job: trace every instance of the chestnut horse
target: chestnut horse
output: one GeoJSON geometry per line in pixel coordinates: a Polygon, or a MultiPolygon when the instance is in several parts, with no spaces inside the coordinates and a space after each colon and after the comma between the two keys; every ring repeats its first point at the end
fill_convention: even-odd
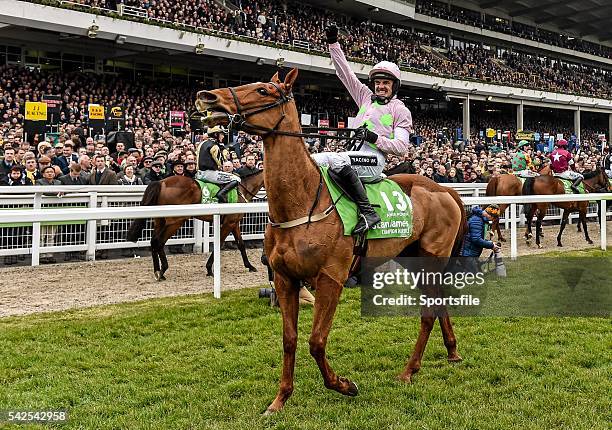
{"type": "MultiPolygon", "coordinates": [[[[578,224],[579,232],[581,224],[584,231],[585,239],[588,244],[593,244],[587,230],[586,217],[589,201],[577,201],[575,202],[563,202],[551,203],[562,210],[562,217],[560,229],[557,238],[557,246],[562,247],[561,237],[567,223],[569,216],[572,212],[579,212],[579,218],[578,224]]],[[[544,195],[565,194],[565,189],[562,180],[550,175],[545,175],[527,179],[524,185],[523,193],[526,195],[544,195]]],[[[526,240],[530,239],[532,235],[531,225],[533,217],[537,211],[536,226],[536,243],[539,248],[543,248],[540,242],[542,220],[546,214],[549,203],[535,203],[525,206],[525,211],[527,218],[527,229],[525,235],[526,240]]],[[[586,193],[600,192],[608,190],[608,181],[605,173],[602,168],[598,168],[594,172],[586,173],[583,181],[586,193]]]]}
{"type": "MultiPolygon", "coordinates": [[[[201,203],[201,189],[193,179],[183,176],[172,176],[159,181],[152,182],[146,189],[141,202],[141,206],[195,204],[201,203]]],[[[188,218],[184,217],[154,218],[154,229],[151,241],[151,247],[155,279],[159,281],[165,280],[165,273],[169,266],[164,248],[165,244],[176,232],[188,218]]],[[[251,272],[258,271],[249,261],[241,235],[239,223],[244,214],[233,214],[223,216],[220,231],[222,245],[230,232],[234,237],[242,257],[244,266],[251,272]]],[[[264,175],[259,172],[243,178],[238,190],[239,202],[250,202],[263,186],[264,175]]],[[[132,224],[127,234],[127,241],[137,242],[146,223],[146,219],[135,219],[132,224]]],[[[215,254],[211,254],[206,264],[207,276],[213,276],[212,268],[215,254]]],[[[213,216],[196,217],[204,222],[213,222],[213,216]]]]}
{"type": "MultiPolygon", "coordinates": [[[[515,174],[500,174],[492,177],[488,182],[485,195],[488,196],[522,196],[523,183],[515,174]]],[[[499,224],[499,217],[495,217],[492,223],[491,232],[497,232],[499,241],[504,242],[507,240],[502,235],[499,224]]],[[[550,175],[551,171],[548,165],[539,170],[540,175],[550,175]]],[[[509,205],[505,204],[499,204],[500,217],[504,213],[506,209],[509,205]]]]}
{"type": "MultiPolygon", "coordinates": [[[[265,237],[265,252],[275,273],[275,284],[283,319],[283,364],[279,390],[276,397],[266,410],[266,415],[281,410],[294,389],[294,373],[297,338],[300,281],[306,281],[316,289],[316,298],[310,342],[310,351],[322,374],[325,387],[350,396],[358,395],[357,386],[350,380],[334,373],[326,356],[326,344],[336,309],[353,257],[354,237],[344,235],[343,225],[332,205],[332,199],[318,168],[305,147],[297,109],[291,92],[299,71],[293,68],[282,83],[275,74],[270,83],[254,83],[237,87],[198,92],[196,103],[199,111],[206,114],[208,125],[222,124],[262,135],[264,139],[265,186],[268,197],[270,219],[276,223],[295,221],[294,226],[282,228],[268,224],[265,237]]],[[[374,240],[369,242],[367,257],[395,257],[408,247],[418,255],[449,257],[458,251],[467,226],[463,204],[455,191],[421,176],[411,175],[391,176],[412,199],[414,224],[412,237],[374,240]]],[[[421,366],[422,356],[435,320],[439,319],[449,362],[460,361],[450,318],[445,307],[439,307],[434,310],[422,311],[420,331],[413,353],[399,378],[408,382],[421,366]]]]}

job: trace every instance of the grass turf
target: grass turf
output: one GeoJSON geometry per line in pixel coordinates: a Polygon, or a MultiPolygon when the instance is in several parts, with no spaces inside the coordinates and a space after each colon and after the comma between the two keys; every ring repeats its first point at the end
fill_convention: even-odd
{"type": "Polygon", "coordinates": [[[361,395],[351,399],[325,389],[319,371],[308,352],[308,337],[312,320],[312,308],[302,308],[294,394],[282,412],[269,418],[260,415],[275,396],[282,358],[280,313],[257,298],[255,289],[227,292],[219,302],[208,295],[164,299],[0,320],[0,410],[45,409],[69,409],[70,419],[62,428],[129,429],[139,428],[300,429],[433,429],[572,428],[599,429],[610,428],[611,333],[609,318],[502,318],[464,317],[453,320],[463,362],[452,366],[446,362],[446,353],[438,325],[432,333],[421,371],[410,386],[396,380],[414,344],[420,322],[415,318],[360,318],[359,290],[345,290],[329,340],[328,355],[334,370],[358,383],[361,395]]]}

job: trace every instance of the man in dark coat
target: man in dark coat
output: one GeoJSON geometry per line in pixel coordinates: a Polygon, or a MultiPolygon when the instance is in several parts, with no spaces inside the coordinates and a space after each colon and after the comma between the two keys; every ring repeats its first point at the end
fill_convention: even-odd
{"type": "Polygon", "coordinates": [[[478,258],[484,249],[491,249],[495,252],[499,252],[500,248],[496,243],[485,239],[485,224],[493,220],[493,216],[487,211],[478,206],[472,208],[471,214],[468,220],[468,230],[464,237],[461,253],[461,257],[470,257],[464,260],[469,271],[474,272],[478,271],[478,258]]]}
{"type": "Polygon", "coordinates": [[[95,169],[91,173],[89,180],[89,185],[118,185],[118,181],[116,173],[112,170],[106,166],[105,156],[101,155],[97,155],[95,158],[95,169]]]}

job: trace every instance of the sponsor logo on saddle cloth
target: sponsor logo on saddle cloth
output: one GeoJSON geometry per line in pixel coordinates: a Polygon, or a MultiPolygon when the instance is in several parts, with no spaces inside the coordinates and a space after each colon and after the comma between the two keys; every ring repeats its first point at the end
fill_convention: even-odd
{"type": "MultiPolygon", "coordinates": [[[[386,179],[374,184],[365,184],[366,191],[370,202],[382,220],[376,227],[368,231],[367,239],[379,239],[397,237],[411,237],[413,225],[413,211],[411,201],[398,184],[390,180],[386,179]]],[[[358,220],[358,213],[356,204],[345,195],[342,191],[330,178],[326,167],[320,167],[325,181],[344,226],[344,235],[350,236],[358,220]]]]}
{"type": "MultiPolygon", "coordinates": [[[[216,196],[220,188],[218,185],[197,179],[196,180],[201,190],[201,203],[204,204],[214,203],[218,203],[216,196]]],[[[227,194],[229,204],[230,203],[237,203],[238,199],[238,192],[236,187],[227,194]]]]}

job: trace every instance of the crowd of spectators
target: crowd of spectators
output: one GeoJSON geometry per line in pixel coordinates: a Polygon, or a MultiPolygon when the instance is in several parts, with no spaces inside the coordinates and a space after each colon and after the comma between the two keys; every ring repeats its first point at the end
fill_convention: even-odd
{"type": "Polygon", "coordinates": [[[515,21],[509,22],[508,20],[491,15],[434,0],[416,0],[416,12],[435,17],[511,35],[564,48],[572,49],[590,54],[607,58],[612,58],[612,51],[609,47],[566,35],[541,29],[515,21]]]}
{"type": "MultiPolygon", "coordinates": [[[[342,39],[348,57],[359,61],[374,62],[385,60],[394,61],[405,67],[432,74],[468,78],[509,85],[559,92],[567,92],[607,98],[612,97],[612,71],[604,71],[595,67],[565,63],[541,56],[536,57],[514,50],[497,57],[497,52],[478,46],[463,47],[447,46],[447,38],[423,31],[413,33],[409,30],[360,20],[330,12],[320,8],[302,3],[283,3],[270,0],[236,0],[237,10],[225,8],[213,0],[174,2],[167,0],[124,0],[125,4],[145,9],[149,17],[179,24],[183,24],[273,42],[303,47],[324,53],[327,49],[323,30],[329,22],[338,22],[345,30],[342,39]],[[444,54],[431,52],[431,46],[444,48],[444,54]]],[[[480,13],[437,2],[417,2],[417,11],[474,25],[504,28],[503,20],[483,20],[480,13]]],[[[527,25],[519,25],[517,29],[537,40],[544,39],[560,46],[581,47],[588,52],[610,57],[611,51],[584,41],[569,40],[544,31],[532,32],[527,25]]],[[[81,0],[85,4],[103,5],[107,3],[101,0],[81,0]]]]}

